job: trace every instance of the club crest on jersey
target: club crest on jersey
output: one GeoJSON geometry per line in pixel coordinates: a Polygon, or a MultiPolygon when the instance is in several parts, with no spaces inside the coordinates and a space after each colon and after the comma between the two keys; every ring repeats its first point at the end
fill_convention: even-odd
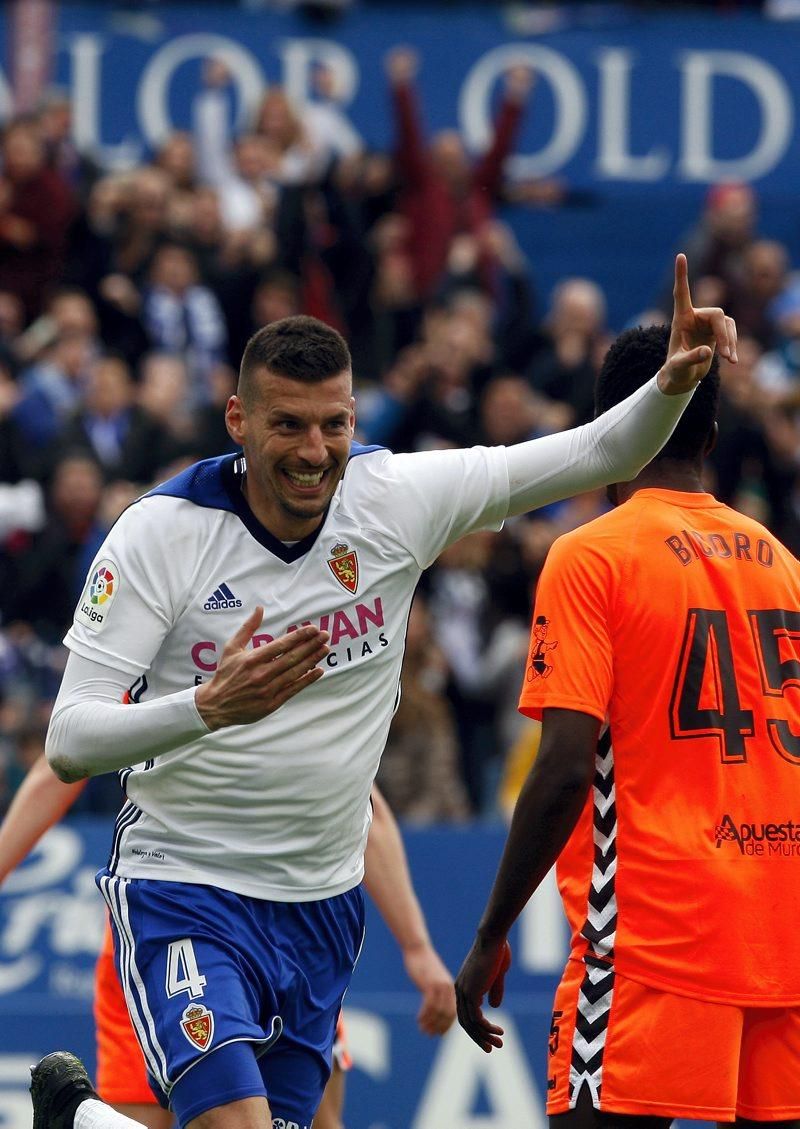
{"type": "Polygon", "coordinates": [[[358,584],[358,563],[356,552],[350,549],[346,543],[338,543],[331,547],[331,557],[327,560],[328,565],[337,581],[351,594],[355,594],[358,584]]]}
{"type": "Polygon", "coordinates": [[[185,1036],[191,1043],[202,1051],[207,1050],[212,1042],[214,1030],[214,1022],[213,1013],[202,1004],[192,1003],[187,1006],[181,1017],[181,1027],[185,1036]]]}

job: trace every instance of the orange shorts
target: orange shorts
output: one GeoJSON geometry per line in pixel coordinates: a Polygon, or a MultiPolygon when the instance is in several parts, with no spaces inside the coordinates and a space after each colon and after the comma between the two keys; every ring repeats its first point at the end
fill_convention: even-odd
{"type": "Polygon", "coordinates": [[[144,1059],[132,1027],[114,962],[111,930],[107,922],[101,953],[98,957],[95,974],[95,999],[94,1008],[97,1043],[97,1089],[103,1100],[111,1104],[158,1104],[147,1080],[144,1059]]]}
{"type": "Polygon", "coordinates": [[[564,1113],[575,1106],[581,1089],[588,1085],[595,1107],[607,1112],[728,1122],[738,1117],[768,1121],[800,1118],[800,1008],[758,1008],[712,1003],[661,991],[619,976],[612,966],[570,959],[556,994],[549,1044],[547,1113],[564,1113]]]}

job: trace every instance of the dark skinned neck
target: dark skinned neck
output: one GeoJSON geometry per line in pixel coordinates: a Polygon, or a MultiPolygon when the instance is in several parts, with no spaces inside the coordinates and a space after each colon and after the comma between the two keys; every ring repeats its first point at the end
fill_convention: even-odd
{"type": "Polygon", "coordinates": [[[672,459],[664,459],[650,462],[633,481],[614,484],[616,504],[621,504],[638,491],[647,488],[654,488],[692,493],[705,493],[706,489],[702,481],[702,462],[672,459]]]}

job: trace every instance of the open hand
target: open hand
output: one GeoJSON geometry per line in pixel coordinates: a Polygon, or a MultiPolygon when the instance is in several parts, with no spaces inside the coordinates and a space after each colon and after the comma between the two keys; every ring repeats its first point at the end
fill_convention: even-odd
{"type": "Polygon", "coordinates": [[[491,1007],[500,1007],[504,992],[504,980],[511,963],[511,950],[508,941],[486,942],[477,937],[455,981],[457,1011],[459,1022],[471,1039],[487,1053],[503,1046],[503,1028],[490,1023],[483,1013],[481,1006],[484,995],[488,994],[488,1001],[491,1007]]]}
{"type": "Polygon", "coordinates": [[[328,651],[328,634],[312,626],[304,626],[261,646],[253,647],[251,641],[263,618],[264,608],[258,606],[225,645],[219,665],[211,680],[199,686],[194,699],[199,713],[210,730],[237,724],[247,724],[265,717],[307,686],[318,680],[325,673],[317,664],[328,651]]]}
{"type": "Polygon", "coordinates": [[[665,394],[676,394],[691,391],[708,372],[716,349],[730,362],[736,363],[738,359],[736,351],[737,339],[735,322],[718,307],[693,308],[689,286],[687,261],[685,254],[678,254],[675,261],[674,308],[666,362],[658,374],[658,385],[665,394]]]}
{"type": "Polygon", "coordinates": [[[430,944],[413,946],[403,952],[404,966],[409,977],[422,994],[422,1000],[417,1019],[419,1029],[426,1035],[443,1035],[450,1029],[456,1017],[456,1006],[453,979],[439,956],[430,944]]]}

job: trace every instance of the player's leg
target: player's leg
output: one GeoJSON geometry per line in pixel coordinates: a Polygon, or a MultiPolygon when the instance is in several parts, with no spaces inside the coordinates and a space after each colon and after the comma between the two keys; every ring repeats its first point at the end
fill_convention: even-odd
{"type": "Polygon", "coordinates": [[[754,1129],[758,1126],[771,1129],[800,1129],[800,1015],[800,1008],[745,1008],[744,1014],[736,1108],[736,1126],[740,1129],[754,1129]]]}
{"type": "Polygon", "coordinates": [[[557,992],[550,1036],[547,1110],[555,1129],[664,1129],[674,1118],[732,1122],[736,1111],[736,1094],[743,1015],[740,1008],[681,997],[641,985],[619,975],[611,962],[591,957],[570,960],[557,992]]]}
{"type": "MultiPolygon", "coordinates": [[[[771,1129],[800,1129],[800,1119],[794,1119],[770,1121],[759,1121],[751,1119],[737,1117],[733,1125],[737,1129],[771,1129]]],[[[731,1129],[730,1124],[728,1122],[725,1129],[731,1129]]],[[[719,1126],[724,1123],[718,1123],[719,1126]]]]}
{"type": "Polygon", "coordinates": [[[314,1129],[343,1129],[342,1123],[347,1072],[352,1068],[352,1060],[349,1050],[344,1012],[340,1011],[337,1021],[333,1053],[333,1069],[314,1120],[314,1129]]]}
{"type": "MultiPolygon", "coordinates": [[[[259,1060],[275,1122],[300,1129],[318,1129],[319,1108],[330,1077],[337,1031],[341,1031],[341,1002],[350,981],[363,937],[364,909],[362,891],[357,888],[337,896],[316,902],[275,905],[271,920],[271,937],[284,953],[284,989],[280,995],[283,1030],[279,1039],[259,1060]]],[[[340,1039],[336,1050],[347,1058],[346,1049],[340,1039]]]]}
{"type": "Polygon", "coordinates": [[[96,1088],[102,1099],[120,1113],[149,1129],[171,1129],[174,1123],[173,1115],[159,1105],[148,1083],[145,1063],[132,1026],[115,965],[111,929],[107,926],[102,946],[95,968],[95,992],[94,1007],[97,1059],[96,1088]]]}
{"type": "Polygon", "coordinates": [[[30,1089],[33,1107],[33,1129],[143,1129],[142,1125],[121,1114],[102,1102],[93,1087],[82,1063],[72,1053],[60,1051],[49,1054],[32,1068],[30,1089]]]}
{"type": "Polygon", "coordinates": [[[142,1125],[147,1129],[172,1129],[175,1123],[172,1115],[169,1110],[162,1109],[159,1105],[154,1102],[152,1104],[118,1103],[113,1105],[114,1110],[123,1115],[138,1125],[142,1125]]]}
{"type": "Polygon", "coordinates": [[[344,1105],[345,1075],[334,1061],[333,1069],[313,1122],[314,1129],[343,1129],[342,1118],[344,1105]]]}
{"type": "Polygon", "coordinates": [[[565,1113],[548,1116],[550,1129],[669,1129],[672,1119],[652,1116],[643,1116],[608,1113],[595,1108],[589,1089],[585,1087],[579,1095],[574,1108],[565,1113]]]}
{"type": "Polygon", "coordinates": [[[272,1118],[266,1099],[248,1098],[206,1112],[186,1124],[185,1129],[272,1129],[272,1118]]]}
{"type": "Polygon", "coordinates": [[[271,955],[262,951],[262,935],[252,933],[252,915],[240,896],[214,888],[155,881],[129,881],[102,874],[99,884],[111,911],[117,969],[136,1036],[146,1062],[149,1082],[165,1106],[169,1105],[181,1128],[205,1113],[252,1098],[254,1108],[267,1109],[266,1091],[253,1048],[263,1049],[281,1033],[280,1007],[263,970],[271,966],[271,955]]]}

